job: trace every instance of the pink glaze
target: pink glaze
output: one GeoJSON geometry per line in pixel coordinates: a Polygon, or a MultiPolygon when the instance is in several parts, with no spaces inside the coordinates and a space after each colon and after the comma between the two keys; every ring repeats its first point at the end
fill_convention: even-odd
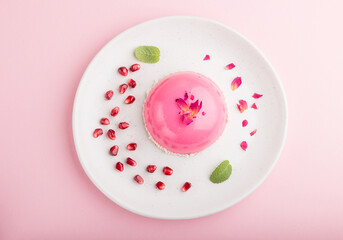
{"type": "Polygon", "coordinates": [[[216,141],[222,134],[228,119],[228,115],[224,97],[217,85],[210,79],[198,73],[190,72],[178,72],[167,77],[156,85],[150,92],[144,106],[144,119],[146,127],[154,141],[161,147],[170,152],[187,155],[197,153],[208,147],[216,141]],[[185,101],[189,104],[197,100],[202,101],[202,108],[189,125],[185,124],[182,120],[182,112],[176,103],[176,99],[180,98],[184,99],[185,91],[190,96],[194,96],[194,101],[189,98],[185,101]]]}

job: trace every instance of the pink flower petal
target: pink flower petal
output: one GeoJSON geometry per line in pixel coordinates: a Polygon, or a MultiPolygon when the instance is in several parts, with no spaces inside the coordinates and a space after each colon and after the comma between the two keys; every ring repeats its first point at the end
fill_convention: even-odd
{"type": "Polygon", "coordinates": [[[208,55],[206,55],[203,60],[206,61],[206,60],[210,60],[210,56],[208,55]]]}
{"type": "Polygon", "coordinates": [[[197,106],[198,108],[199,100],[196,101],[190,104],[190,110],[192,111],[196,110],[197,106]]]}
{"type": "Polygon", "coordinates": [[[205,116],[206,114],[206,112],[202,112],[202,115],[205,116]]]}
{"type": "Polygon", "coordinates": [[[232,81],[231,86],[232,90],[235,91],[238,87],[239,89],[240,84],[241,86],[242,80],[241,82],[241,77],[237,77],[232,81]]]}
{"type": "Polygon", "coordinates": [[[191,118],[190,113],[186,113],[188,114],[184,114],[182,117],[182,120],[184,124],[188,125],[193,122],[192,117],[191,118]]]}
{"type": "Polygon", "coordinates": [[[191,95],[190,98],[192,100],[194,100],[194,95],[191,95]]]}
{"type": "Polygon", "coordinates": [[[191,103],[190,108],[191,113],[190,114],[192,118],[194,116],[201,110],[202,106],[202,102],[201,101],[199,105],[199,100],[195,101],[197,102],[191,103]]]}
{"type": "MultiPolygon", "coordinates": [[[[199,113],[202,107],[202,101],[196,100],[195,102],[188,104],[187,101],[189,97],[188,92],[185,92],[183,99],[181,98],[174,99],[177,105],[180,109],[181,111],[178,113],[182,115],[182,120],[184,124],[188,125],[194,121],[193,119],[195,119],[197,114],[199,113]]],[[[194,97],[192,94],[189,98],[194,99],[194,97]]]]}
{"type": "Polygon", "coordinates": [[[188,97],[188,93],[186,92],[185,91],[184,97],[184,101],[187,101],[188,97]]]}
{"type": "Polygon", "coordinates": [[[256,93],[254,93],[252,97],[256,99],[257,99],[263,96],[263,95],[256,93]]]}
{"type": "Polygon", "coordinates": [[[241,105],[237,104],[237,107],[238,109],[241,113],[245,111],[243,110],[242,112],[241,105]]]}
{"type": "Polygon", "coordinates": [[[244,100],[239,100],[239,104],[237,104],[237,106],[240,112],[242,113],[249,108],[248,107],[248,106],[246,101],[244,100]]]}
{"type": "Polygon", "coordinates": [[[253,136],[257,131],[257,129],[256,129],[250,133],[250,136],[253,136]]]}
{"type": "Polygon", "coordinates": [[[243,120],[242,125],[242,127],[246,127],[248,125],[248,121],[247,120],[243,120]]]}
{"type": "Polygon", "coordinates": [[[225,66],[226,71],[227,70],[230,70],[234,68],[236,66],[232,63],[231,63],[225,66]]]}
{"type": "Polygon", "coordinates": [[[257,107],[255,103],[253,103],[251,107],[251,108],[256,109],[257,109],[257,107]]]}
{"type": "Polygon", "coordinates": [[[246,101],[241,99],[240,101],[239,99],[239,104],[247,108],[248,106],[246,101]]]}
{"type": "Polygon", "coordinates": [[[246,141],[243,141],[243,143],[242,141],[240,145],[243,150],[246,151],[246,150],[248,146],[246,141]]]}
{"type": "Polygon", "coordinates": [[[182,111],[186,112],[190,110],[188,105],[187,104],[182,98],[179,98],[175,100],[177,105],[182,111]]]}

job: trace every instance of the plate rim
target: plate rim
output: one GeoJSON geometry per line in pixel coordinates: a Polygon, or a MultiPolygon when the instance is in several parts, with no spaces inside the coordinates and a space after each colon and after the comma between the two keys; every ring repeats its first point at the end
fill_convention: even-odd
{"type": "Polygon", "coordinates": [[[274,168],[280,157],[284,147],[287,135],[288,123],[288,107],[286,94],[281,81],[276,71],[264,54],[260,50],[258,47],[243,35],[232,28],[220,22],[206,18],[194,16],[166,16],[145,21],[128,28],[117,35],[107,42],[96,54],[88,64],[79,82],[74,98],[72,116],[72,130],[75,149],[79,160],[83,169],[88,177],[95,186],[108,198],[119,206],[129,211],[142,216],[151,218],[169,220],[178,220],[199,218],[211,215],[227,209],[235,205],[251,194],[253,192],[264,182],[274,168]],[[275,77],[276,81],[280,89],[281,95],[285,108],[285,122],[281,144],[277,154],[271,165],[270,165],[268,170],[261,179],[254,184],[252,188],[234,202],[229,204],[223,205],[223,207],[218,210],[210,211],[200,214],[191,214],[190,216],[180,217],[165,217],[147,213],[134,209],[122,202],[121,202],[103,189],[96,181],[88,170],[84,162],[81,158],[81,152],[76,135],[76,107],[79,101],[80,90],[85,83],[84,79],[90,67],[111,42],[119,39],[127,32],[147,24],[168,19],[190,19],[200,21],[208,22],[222,27],[243,39],[245,41],[262,57],[275,77]]]}

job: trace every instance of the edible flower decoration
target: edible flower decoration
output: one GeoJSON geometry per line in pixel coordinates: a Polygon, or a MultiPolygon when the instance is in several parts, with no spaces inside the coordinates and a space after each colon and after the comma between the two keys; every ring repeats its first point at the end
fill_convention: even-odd
{"type": "Polygon", "coordinates": [[[240,112],[242,113],[249,108],[248,107],[248,106],[246,101],[244,100],[239,100],[239,104],[237,104],[237,106],[240,112]]]}
{"type": "Polygon", "coordinates": [[[235,68],[235,64],[231,63],[225,66],[226,71],[227,70],[230,70],[234,68],[235,68]]]}
{"type": "Polygon", "coordinates": [[[257,99],[263,96],[262,94],[254,93],[252,97],[256,99],[257,99]]]}
{"type": "Polygon", "coordinates": [[[204,58],[203,61],[210,60],[210,55],[207,54],[204,58]]]}
{"type": "Polygon", "coordinates": [[[193,120],[200,111],[202,107],[202,101],[197,100],[194,102],[190,103],[189,99],[194,100],[194,96],[192,94],[189,98],[187,91],[184,96],[184,98],[177,98],[175,101],[177,105],[180,109],[181,110],[180,115],[181,113],[182,120],[184,124],[188,125],[193,122],[193,120]]]}
{"type": "Polygon", "coordinates": [[[242,83],[241,77],[237,77],[232,81],[231,86],[232,90],[234,91],[238,88],[239,88],[242,83]]]}

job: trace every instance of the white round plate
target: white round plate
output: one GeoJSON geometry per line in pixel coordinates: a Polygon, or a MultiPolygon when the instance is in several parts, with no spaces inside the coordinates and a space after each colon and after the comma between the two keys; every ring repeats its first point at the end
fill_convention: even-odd
{"type": "Polygon", "coordinates": [[[271,170],[278,159],[284,143],[287,125],[287,109],[285,96],[280,80],[271,65],[257,48],[243,36],[224,25],[210,20],[193,17],[167,17],[146,22],[133,27],[114,38],[91,61],[80,82],[75,99],[73,113],[73,131],[76,150],[84,170],[96,186],[108,197],[119,205],[135,213],[149,217],[165,219],[185,219],[201,217],[221,211],[240,201],[260,185],[271,170]],[[142,110],[147,91],[159,80],[167,75],[179,71],[192,71],[202,73],[215,81],[222,90],[226,98],[229,114],[229,123],[220,139],[203,152],[191,157],[185,157],[167,154],[160,149],[149,139],[143,123],[142,110]],[[142,45],[157,46],[161,52],[160,62],[154,64],[140,63],[134,56],[134,49],[142,45]],[[227,181],[220,184],[213,184],[209,179],[210,174],[222,160],[229,160],[233,168],[231,177],[227,181]],[[142,69],[125,77],[117,73],[118,67],[131,65],[138,62],[142,69]],[[118,93],[118,86],[130,78],[136,79],[137,87],[129,90],[123,95],[118,93]],[[236,104],[240,98],[248,101],[249,109],[243,113],[238,112],[236,104]],[[236,91],[232,91],[230,86],[232,79],[241,75],[243,84],[236,91]],[[106,133],[110,127],[116,131],[117,139],[113,141],[107,138],[106,133]],[[170,166],[175,171],[172,176],[164,176],[161,169],[165,166],[170,166]],[[116,144],[120,147],[119,154],[115,157],[109,154],[110,147],[116,144]],[[93,138],[92,133],[98,127],[104,128],[104,135],[98,138],[93,138]],[[133,104],[127,105],[122,103],[128,95],[133,95],[137,98],[133,104]],[[129,156],[136,160],[138,165],[133,167],[126,165],[124,160],[129,156]],[[137,184],[132,178],[138,173],[146,180],[143,185],[137,184]],[[148,164],[158,165],[155,174],[147,173],[145,169],[148,164]],[[114,165],[118,160],[125,164],[125,170],[121,172],[114,169],[114,165]],[[155,188],[155,182],[162,180],[166,185],[166,190],[160,191],[155,188]],[[109,101],[105,101],[104,93],[110,89],[114,90],[114,97],[109,101]],[[107,116],[112,123],[108,126],[100,126],[99,119],[107,116]],[[130,127],[125,130],[118,129],[117,124],[122,121],[130,122],[130,127]],[[192,187],[186,193],[180,190],[185,181],[192,182],[192,187]],[[136,151],[129,151],[124,147],[131,142],[136,142],[138,146],[136,151]],[[120,107],[120,113],[115,117],[110,117],[110,110],[116,106],[120,107]],[[246,152],[240,148],[241,141],[247,141],[248,147],[246,152]],[[230,63],[234,63],[237,67],[229,71],[223,68],[230,63]],[[259,99],[251,98],[254,92],[264,95],[259,99]],[[249,122],[248,126],[243,128],[241,123],[246,118],[249,122]],[[253,102],[257,104],[258,110],[249,108],[253,102]],[[202,61],[206,54],[210,55],[210,60],[202,61]],[[251,137],[249,133],[257,128],[257,133],[251,137]]]}

